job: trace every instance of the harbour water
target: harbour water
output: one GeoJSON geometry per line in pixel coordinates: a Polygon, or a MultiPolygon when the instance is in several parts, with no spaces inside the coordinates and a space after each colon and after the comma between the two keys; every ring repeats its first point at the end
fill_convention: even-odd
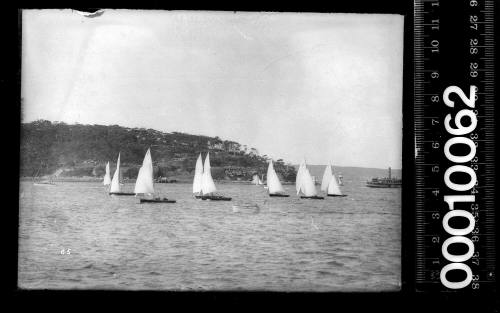
{"type": "MultiPolygon", "coordinates": [[[[343,198],[327,197],[323,200],[300,199],[295,192],[295,186],[285,185],[289,198],[270,198],[262,186],[230,183],[218,185],[219,192],[234,199],[228,202],[204,201],[192,198],[190,184],[155,184],[159,195],[178,200],[176,204],[139,204],[139,198],[109,196],[102,184],[87,182],[61,182],[54,186],[35,186],[30,182],[20,182],[20,206],[18,283],[20,288],[35,289],[114,289],[137,290],[259,290],[284,291],[399,291],[401,275],[401,189],[374,189],[366,187],[363,179],[346,180],[341,190],[349,196],[343,198]]],[[[122,191],[133,191],[133,184],[125,184],[122,191]]]]}

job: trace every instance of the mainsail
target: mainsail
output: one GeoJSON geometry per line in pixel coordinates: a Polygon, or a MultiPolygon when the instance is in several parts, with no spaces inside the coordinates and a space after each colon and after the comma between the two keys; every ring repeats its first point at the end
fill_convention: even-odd
{"type": "Polygon", "coordinates": [[[103,182],[103,185],[110,185],[111,183],[110,171],[110,167],[109,162],[107,162],[106,169],[106,171],[103,182]]]}
{"type": "Polygon", "coordinates": [[[113,176],[111,183],[110,190],[110,192],[120,192],[120,184],[119,180],[120,172],[120,154],[119,152],[116,169],[113,176]]]}
{"type": "Polygon", "coordinates": [[[329,184],[332,177],[332,172],[331,165],[327,165],[324,172],[321,186],[321,190],[323,191],[327,191],[328,187],[329,184]]]}
{"type": "Polygon", "coordinates": [[[328,186],[327,193],[330,195],[342,195],[342,193],[339,186],[338,181],[335,175],[333,173],[332,176],[328,186]]]}
{"type": "Polygon", "coordinates": [[[204,195],[215,192],[217,190],[215,184],[211,175],[211,170],[209,157],[209,153],[208,152],[205,161],[203,170],[202,181],[202,191],[203,195],[204,195]]]}
{"type": "Polygon", "coordinates": [[[313,179],[308,169],[304,165],[304,168],[302,176],[302,184],[301,189],[305,196],[310,197],[316,196],[318,194],[317,193],[313,179]]]}
{"type": "Polygon", "coordinates": [[[134,190],[134,194],[154,194],[153,171],[153,167],[150,149],[148,149],[144,158],[143,163],[139,171],[134,190]]]}
{"type": "Polygon", "coordinates": [[[272,160],[270,160],[267,172],[267,183],[269,194],[284,193],[284,189],[274,169],[272,160]]]}
{"type": "Polygon", "coordinates": [[[305,167],[305,161],[303,161],[300,165],[298,171],[297,170],[296,182],[296,186],[297,196],[303,188],[303,175],[305,167]]]}
{"type": "Polygon", "coordinates": [[[202,191],[202,184],[203,168],[202,157],[201,152],[197,160],[195,170],[195,174],[193,182],[193,193],[198,193],[202,191]]]}

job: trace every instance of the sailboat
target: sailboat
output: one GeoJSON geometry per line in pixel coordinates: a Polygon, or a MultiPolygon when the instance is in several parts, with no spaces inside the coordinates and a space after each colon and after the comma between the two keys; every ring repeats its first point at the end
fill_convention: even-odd
{"type": "MultiPolygon", "coordinates": [[[[139,171],[134,190],[134,192],[136,195],[146,195],[144,194],[153,195],[154,193],[153,166],[151,155],[150,148],[148,148],[141,167],[139,171]]],[[[145,198],[141,198],[139,203],[175,203],[175,200],[170,200],[166,198],[155,197],[151,199],[145,198]]]]}
{"type": "Polygon", "coordinates": [[[330,164],[325,167],[325,171],[324,172],[321,186],[321,190],[327,193],[327,196],[334,197],[343,197],[347,195],[342,194],[342,193],[339,187],[338,181],[336,177],[332,172],[331,166],[330,164]]]}
{"type": "Polygon", "coordinates": [[[39,177],[40,167],[33,178],[33,185],[38,186],[53,186],[57,185],[53,182],[53,178],[52,175],[50,176],[46,179],[41,180],[41,179],[40,175],[39,177]]]}
{"type": "Polygon", "coordinates": [[[296,180],[296,184],[297,196],[301,191],[304,195],[300,198],[307,199],[324,199],[324,197],[318,196],[314,181],[308,169],[304,160],[299,167],[297,174],[296,180]]]}
{"type": "Polygon", "coordinates": [[[345,185],[343,183],[343,178],[342,173],[339,173],[338,176],[338,184],[341,186],[345,185]]]}
{"type": "Polygon", "coordinates": [[[110,170],[110,166],[108,161],[105,170],[106,172],[103,181],[103,185],[106,186],[110,185],[111,183],[110,170]]]}
{"type": "Polygon", "coordinates": [[[252,183],[253,185],[257,185],[259,184],[259,180],[260,180],[258,175],[256,174],[254,174],[252,178],[252,183]]]}
{"type": "Polygon", "coordinates": [[[121,176],[120,171],[120,153],[119,153],[117,161],[117,165],[112,179],[111,182],[109,193],[109,195],[126,196],[131,196],[135,195],[135,193],[123,192],[121,191],[120,176],[121,176]]]}
{"type": "Polygon", "coordinates": [[[204,164],[202,177],[201,182],[202,186],[201,187],[202,194],[201,199],[204,200],[229,201],[232,199],[232,198],[214,194],[217,190],[215,184],[211,175],[211,169],[210,164],[209,153],[207,153],[204,164]]]}
{"type": "Polygon", "coordinates": [[[202,187],[203,167],[202,157],[201,153],[200,153],[196,163],[195,169],[195,173],[193,181],[193,193],[197,199],[201,199],[203,194],[202,191],[202,187]]]}
{"type": "Polygon", "coordinates": [[[263,185],[263,181],[261,179],[258,175],[259,174],[255,174],[253,175],[252,184],[257,185],[263,185]]]}
{"type": "Polygon", "coordinates": [[[267,185],[270,197],[289,197],[289,195],[284,193],[286,192],[285,191],[274,169],[272,160],[270,160],[267,172],[267,185]]]}

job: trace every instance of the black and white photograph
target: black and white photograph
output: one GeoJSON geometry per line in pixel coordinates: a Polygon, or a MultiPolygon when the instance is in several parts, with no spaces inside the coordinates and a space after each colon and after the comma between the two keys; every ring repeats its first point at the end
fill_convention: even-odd
{"type": "Polygon", "coordinates": [[[21,11],[21,105],[19,191],[18,288],[25,290],[263,291],[298,292],[366,292],[401,291],[402,258],[403,76],[404,16],[398,14],[134,10],[104,9],[92,13],[69,9],[25,9],[21,11]]]}

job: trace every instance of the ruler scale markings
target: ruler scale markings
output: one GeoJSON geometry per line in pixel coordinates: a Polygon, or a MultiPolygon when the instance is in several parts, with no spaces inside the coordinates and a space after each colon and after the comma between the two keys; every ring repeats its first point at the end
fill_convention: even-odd
{"type": "Polygon", "coordinates": [[[453,116],[458,112],[446,108],[442,100],[444,89],[448,86],[456,85],[468,95],[468,86],[473,84],[477,87],[475,104],[477,125],[474,131],[463,136],[476,136],[473,140],[477,147],[474,154],[478,157],[474,162],[467,162],[463,165],[474,169],[478,183],[470,190],[476,193],[466,192],[460,194],[475,194],[478,215],[476,219],[477,230],[464,236],[475,240],[474,246],[482,257],[474,259],[482,261],[476,265],[469,260],[463,263],[469,266],[474,274],[479,274],[480,278],[468,284],[463,290],[473,290],[481,284],[481,290],[494,287],[495,281],[482,279],[494,269],[494,257],[495,214],[493,189],[494,185],[494,138],[494,71],[493,0],[466,1],[462,3],[450,2],[443,0],[414,0],[414,131],[415,143],[418,153],[415,157],[415,227],[416,236],[415,245],[416,251],[415,276],[417,290],[451,291],[435,274],[442,269],[426,260],[438,260],[440,265],[451,263],[441,255],[441,244],[428,244],[438,235],[444,240],[452,236],[444,232],[441,225],[442,217],[449,210],[442,196],[451,192],[443,181],[443,171],[455,163],[446,159],[442,149],[447,140],[453,137],[442,126],[445,115],[449,113],[453,116]],[[440,31],[446,28],[463,32],[461,39],[443,37],[440,31]],[[444,14],[452,7],[461,7],[459,14],[451,17],[444,14]],[[469,71],[470,62],[477,64],[475,72],[469,71]],[[439,220],[432,220],[433,213],[441,213],[439,220]],[[432,72],[440,73],[436,80],[430,79],[432,72]],[[438,102],[431,103],[432,96],[439,96],[438,102]],[[438,172],[433,172],[432,167],[439,168],[438,172]]]}

